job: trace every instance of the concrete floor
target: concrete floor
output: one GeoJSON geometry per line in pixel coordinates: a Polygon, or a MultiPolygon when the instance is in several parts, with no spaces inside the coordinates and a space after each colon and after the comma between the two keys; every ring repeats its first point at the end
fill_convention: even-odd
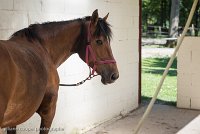
{"type": "MultiPolygon", "coordinates": [[[[173,106],[155,104],[150,115],[143,126],[139,133],[140,134],[174,134],[176,133],[193,119],[200,114],[200,111],[195,110],[179,109],[173,106]]],[[[129,114],[127,116],[120,119],[114,119],[103,124],[97,127],[86,133],[87,134],[133,134],[133,131],[136,126],[136,125],[143,114],[147,106],[143,105],[144,106],[140,106],[140,108],[129,114]]]]}

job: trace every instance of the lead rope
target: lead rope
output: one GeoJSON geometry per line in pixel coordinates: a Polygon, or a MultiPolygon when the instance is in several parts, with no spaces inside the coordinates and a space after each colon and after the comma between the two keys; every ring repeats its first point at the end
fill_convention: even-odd
{"type": "Polygon", "coordinates": [[[150,102],[150,103],[147,108],[144,114],[140,120],[136,127],[136,129],[135,129],[133,134],[137,134],[139,131],[141,127],[144,122],[144,121],[148,116],[150,113],[155,102],[159,92],[168,73],[169,69],[171,66],[181,45],[184,38],[186,34],[190,24],[196,8],[196,6],[198,2],[198,0],[194,0],[193,5],[190,12],[188,19],[184,28],[184,30],[180,38],[177,43],[177,45],[174,52],[171,57],[169,62],[168,63],[166,68],[160,81],[159,85],[158,85],[153,97],[150,102]]]}
{"type": "Polygon", "coordinates": [[[59,84],[59,86],[79,86],[86,82],[88,80],[90,80],[94,77],[99,75],[92,74],[94,73],[91,73],[91,68],[89,66],[89,76],[83,80],[75,84],[59,84]]]}

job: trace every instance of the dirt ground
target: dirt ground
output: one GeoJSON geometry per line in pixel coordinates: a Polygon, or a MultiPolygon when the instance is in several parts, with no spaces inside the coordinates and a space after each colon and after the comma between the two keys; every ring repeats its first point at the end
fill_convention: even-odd
{"type": "MultiPolygon", "coordinates": [[[[156,104],[153,108],[151,113],[147,120],[145,122],[142,128],[139,133],[140,134],[174,134],[176,133],[193,119],[198,115],[200,114],[200,111],[195,110],[179,109],[174,106],[172,106],[156,104]]],[[[139,120],[143,114],[147,106],[148,105],[144,105],[139,108],[131,113],[130,112],[127,116],[120,119],[117,119],[109,121],[97,127],[86,133],[84,134],[133,134],[133,130],[134,130],[139,120]]]]}

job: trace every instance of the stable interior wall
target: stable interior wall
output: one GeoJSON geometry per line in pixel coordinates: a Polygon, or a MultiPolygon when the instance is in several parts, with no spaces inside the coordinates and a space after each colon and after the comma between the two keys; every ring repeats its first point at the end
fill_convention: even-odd
{"type": "Polygon", "coordinates": [[[181,108],[196,109],[200,109],[200,99],[199,95],[200,91],[200,81],[199,83],[200,77],[200,67],[199,69],[200,62],[200,58],[199,60],[200,54],[200,47],[199,42],[200,44],[200,38],[198,37],[185,37],[178,53],[178,62],[177,66],[178,74],[178,79],[177,84],[178,82],[177,89],[177,106],[181,108]]]}
{"type": "MultiPolygon", "coordinates": [[[[57,21],[68,20],[91,15],[95,9],[99,9],[99,14],[102,18],[109,12],[108,22],[112,25],[113,34],[113,38],[111,42],[113,53],[117,62],[120,75],[120,77],[114,84],[108,85],[103,85],[99,76],[78,87],[60,87],[56,113],[52,126],[52,134],[57,130],[57,134],[68,133],[81,133],[99,124],[119,115],[124,114],[138,107],[138,70],[139,55],[138,51],[139,27],[139,0],[0,0],[0,39],[8,39],[12,33],[26,27],[31,24],[52,21],[57,21]]],[[[77,54],[75,54],[68,59],[65,63],[58,68],[61,83],[75,83],[83,79],[88,76],[88,66],[80,60],[77,54]]],[[[21,125],[18,126],[18,128],[38,128],[40,123],[40,117],[36,114],[30,119],[21,125]]],[[[36,133],[32,129],[29,133],[36,133]]],[[[23,134],[23,131],[19,131],[18,134],[23,134]]]]}

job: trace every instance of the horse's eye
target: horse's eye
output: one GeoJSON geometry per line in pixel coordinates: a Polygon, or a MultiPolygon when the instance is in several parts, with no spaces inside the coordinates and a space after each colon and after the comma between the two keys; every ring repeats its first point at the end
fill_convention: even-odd
{"type": "Polygon", "coordinates": [[[103,44],[102,40],[96,40],[97,45],[102,45],[103,44]]]}

